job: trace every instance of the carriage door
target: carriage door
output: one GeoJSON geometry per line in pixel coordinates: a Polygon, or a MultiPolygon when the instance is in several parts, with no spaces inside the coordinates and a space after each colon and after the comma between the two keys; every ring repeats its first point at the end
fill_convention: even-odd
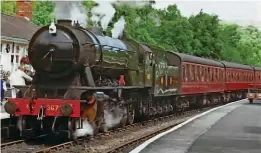
{"type": "Polygon", "coordinates": [[[153,56],[152,52],[146,51],[145,54],[145,59],[144,57],[145,61],[145,86],[152,86],[153,74],[153,67],[154,63],[153,60],[153,56]]]}

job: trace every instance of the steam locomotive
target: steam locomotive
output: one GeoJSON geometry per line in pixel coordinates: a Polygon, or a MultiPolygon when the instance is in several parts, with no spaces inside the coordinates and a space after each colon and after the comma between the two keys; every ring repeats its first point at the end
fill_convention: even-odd
{"type": "Polygon", "coordinates": [[[83,28],[77,23],[72,24],[72,20],[57,20],[57,24],[52,23],[50,26],[45,26],[39,29],[33,36],[29,44],[28,54],[31,64],[35,70],[32,85],[28,86],[16,86],[20,91],[17,98],[10,98],[4,107],[7,113],[11,114],[11,118],[16,120],[20,135],[25,138],[34,136],[40,133],[53,133],[59,135],[64,135],[70,139],[77,139],[77,137],[100,132],[105,132],[109,129],[125,126],[127,124],[132,124],[136,121],[179,112],[190,109],[199,108],[220,103],[225,103],[235,100],[244,98],[251,83],[256,83],[261,81],[250,78],[255,78],[259,79],[255,74],[261,75],[261,68],[257,74],[254,68],[250,66],[211,60],[175,52],[163,50],[154,46],[143,44],[127,38],[116,39],[103,35],[101,30],[96,28],[88,29],[83,28]],[[245,75],[241,78],[230,78],[235,75],[238,76],[245,75]],[[86,128],[93,129],[91,131],[86,128]]]}

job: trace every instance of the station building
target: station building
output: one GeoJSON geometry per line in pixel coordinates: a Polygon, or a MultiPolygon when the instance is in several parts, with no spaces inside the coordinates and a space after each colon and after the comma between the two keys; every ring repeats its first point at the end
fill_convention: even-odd
{"type": "MultiPolygon", "coordinates": [[[[9,71],[10,73],[15,70],[19,66],[21,58],[27,56],[28,54],[28,47],[29,41],[34,33],[40,28],[29,20],[32,20],[31,4],[27,2],[19,2],[18,0],[17,5],[17,11],[16,15],[9,15],[1,13],[1,40],[0,61],[1,66],[2,64],[2,69],[5,71],[9,71]]],[[[32,66],[28,68],[32,70],[32,66]]]]}

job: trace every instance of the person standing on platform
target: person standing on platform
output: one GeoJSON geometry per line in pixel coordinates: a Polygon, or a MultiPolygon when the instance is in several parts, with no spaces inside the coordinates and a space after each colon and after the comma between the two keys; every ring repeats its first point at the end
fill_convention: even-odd
{"type": "Polygon", "coordinates": [[[16,98],[16,96],[19,91],[19,90],[13,87],[13,86],[18,85],[26,85],[25,79],[26,80],[30,82],[32,82],[32,77],[31,77],[24,72],[24,70],[23,66],[19,66],[17,70],[12,73],[10,77],[10,83],[12,90],[12,98],[16,98]]]}
{"type": "Polygon", "coordinates": [[[1,85],[0,83],[1,87],[1,106],[4,100],[5,95],[4,97],[5,94],[5,91],[7,91],[6,83],[2,75],[1,76],[1,85]]]}

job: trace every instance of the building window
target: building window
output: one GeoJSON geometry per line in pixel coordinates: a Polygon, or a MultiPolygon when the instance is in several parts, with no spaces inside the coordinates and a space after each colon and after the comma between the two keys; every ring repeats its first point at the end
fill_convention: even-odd
{"type": "Polygon", "coordinates": [[[6,53],[8,53],[10,52],[10,45],[8,44],[6,44],[6,49],[5,47],[6,53]]]}
{"type": "Polygon", "coordinates": [[[16,53],[19,54],[20,48],[17,44],[16,49],[16,53]]]}
{"type": "Polygon", "coordinates": [[[11,55],[11,63],[15,62],[14,61],[14,55],[11,55]]]}
{"type": "Polygon", "coordinates": [[[19,55],[16,55],[16,63],[19,63],[19,55]]]}

